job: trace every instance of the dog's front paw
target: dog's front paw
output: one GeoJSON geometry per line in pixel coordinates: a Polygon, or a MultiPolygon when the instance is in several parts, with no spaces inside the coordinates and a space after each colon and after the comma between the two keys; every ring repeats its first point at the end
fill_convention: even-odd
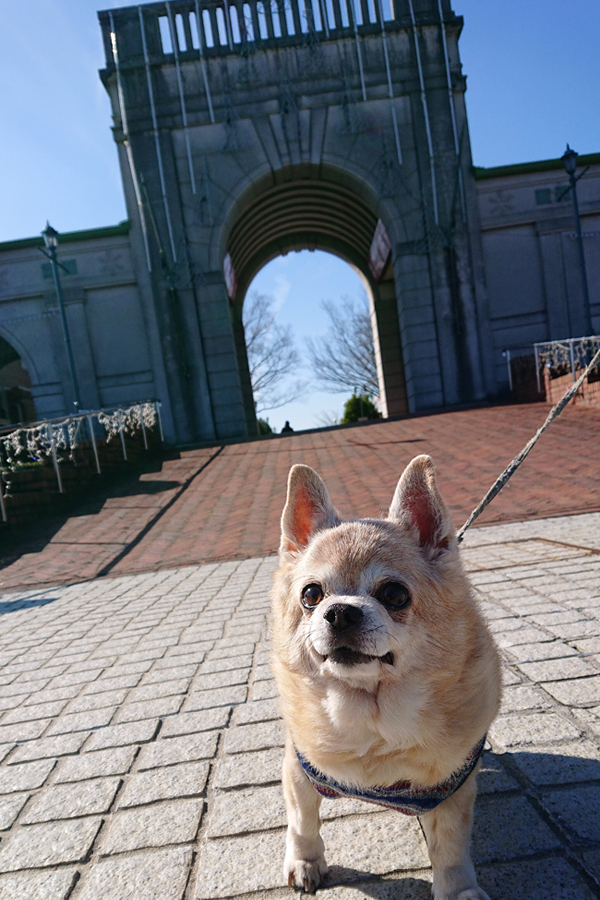
{"type": "Polygon", "coordinates": [[[490,900],[488,894],[475,884],[475,885],[462,890],[458,887],[452,888],[448,886],[444,889],[440,889],[440,886],[434,884],[433,895],[435,900],[490,900]]]}
{"type": "Polygon", "coordinates": [[[432,894],[435,900],[490,900],[488,894],[478,886],[475,873],[472,865],[469,861],[465,865],[434,870],[434,874],[432,894]]]}
{"type": "Polygon", "coordinates": [[[327,865],[324,857],[321,856],[314,860],[292,859],[286,859],[284,867],[284,877],[287,877],[288,886],[297,888],[303,890],[308,893],[314,893],[321,883],[327,871],[327,865]]]}

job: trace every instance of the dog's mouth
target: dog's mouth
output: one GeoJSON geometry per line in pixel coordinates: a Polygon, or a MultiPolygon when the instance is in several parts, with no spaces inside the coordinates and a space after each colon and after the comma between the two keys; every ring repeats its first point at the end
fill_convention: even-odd
{"type": "Polygon", "coordinates": [[[364,654],[352,648],[342,646],[335,649],[330,653],[324,657],[324,661],[329,660],[337,664],[348,666],[353,666],[368,663],[377,660],[385,664],[393,665],[394,661],[394,657],[391,651],[380,657],[372,655],[364,654]]]}

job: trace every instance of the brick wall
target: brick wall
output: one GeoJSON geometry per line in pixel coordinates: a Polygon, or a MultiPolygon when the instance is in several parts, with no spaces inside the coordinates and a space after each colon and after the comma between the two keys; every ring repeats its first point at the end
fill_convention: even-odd
{"type": "Polygon", "coordinates": [[[57,477],[50,458],[40,465],[0,471],[0,482],[9,527],[37,521],[41,516],[61,513],[71,505],[74,500],[80,501],[91,495],[100,487],[116,476],[136,469],[144,459],[155,455],[160,445],[159,435],[150,429],[147,433],[149,450],[145,450],[141,433],[125,437],[127,457],[125,461],[120,438],[115,438],[108,444],[104,441],[97,442],[101,473],[97,473],[93,451],[89,444],[77,448],[72,459],[66,456],[59,462],[63,493],[60,493],[57,477]]]}
{"type": "MultiPolygon", "coordinates": [[[[584,382],[571,402],[575,405],[590,407],[600,407],[600,376],[597,369],[584,382]]],[[[553,405],[560,400],[566,391],[573,383],[573,376],[571,372],[552,378],[549,369],[544,369],[544,381],[546,400],[553,405]]],[[[575,370],[575,381],[579,376],[582,370],[575,370]]]]}

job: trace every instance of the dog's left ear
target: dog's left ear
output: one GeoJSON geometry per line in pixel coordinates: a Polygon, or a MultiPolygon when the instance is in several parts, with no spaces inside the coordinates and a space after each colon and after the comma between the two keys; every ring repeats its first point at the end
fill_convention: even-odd
{"type": "Polygon", "coordinates": [[[430,456],[422,455],[413,459],[407,467],[398,482],[387,518],[407,526],[416,533],[420,545],[434,556],[447,549],[455,537],[455,533],[448,510],[437,487],[434,465],[430,456]]]}
{"type": "Polygon", "coordinates": [[[294,464],[288,476],[287,499],[281,519],[281,535],[280,552],[294,552],[304,549],[313,533],[319,529],[336,525],[339,521],[337,512],[332,504],[325,484],[316,472],[308,466],[294,464]]]}

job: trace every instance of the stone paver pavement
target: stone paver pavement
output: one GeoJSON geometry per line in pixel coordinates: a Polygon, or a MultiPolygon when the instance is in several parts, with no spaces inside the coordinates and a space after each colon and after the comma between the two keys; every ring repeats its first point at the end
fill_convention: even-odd
{"type": "MultiPolygon", "coordinates": [[[[268,594],[275,558],[259,557],[90,580],[76,584],[6,593],[0,597],[0,898],[7,900],[202,900],[245,897],[249,900],[280,900],[294,895],[282,882],[285,817],[280,785],[282,734],[268,661],[268,594]]],[[[600,516],[599,512],[471,530],[463,554],[504,658],[505,693],[502,712],[491,730],[479,784],[473,852],[481,883],[493,900],[589,900],[600,895],[600,516]]],[[[424,840],[416,820],[353,801],[324,801],[324,835],[332,872],[322,900],[358,900],[362,898],[421,900],[430,896],[430,872],[424,840]]]]}

